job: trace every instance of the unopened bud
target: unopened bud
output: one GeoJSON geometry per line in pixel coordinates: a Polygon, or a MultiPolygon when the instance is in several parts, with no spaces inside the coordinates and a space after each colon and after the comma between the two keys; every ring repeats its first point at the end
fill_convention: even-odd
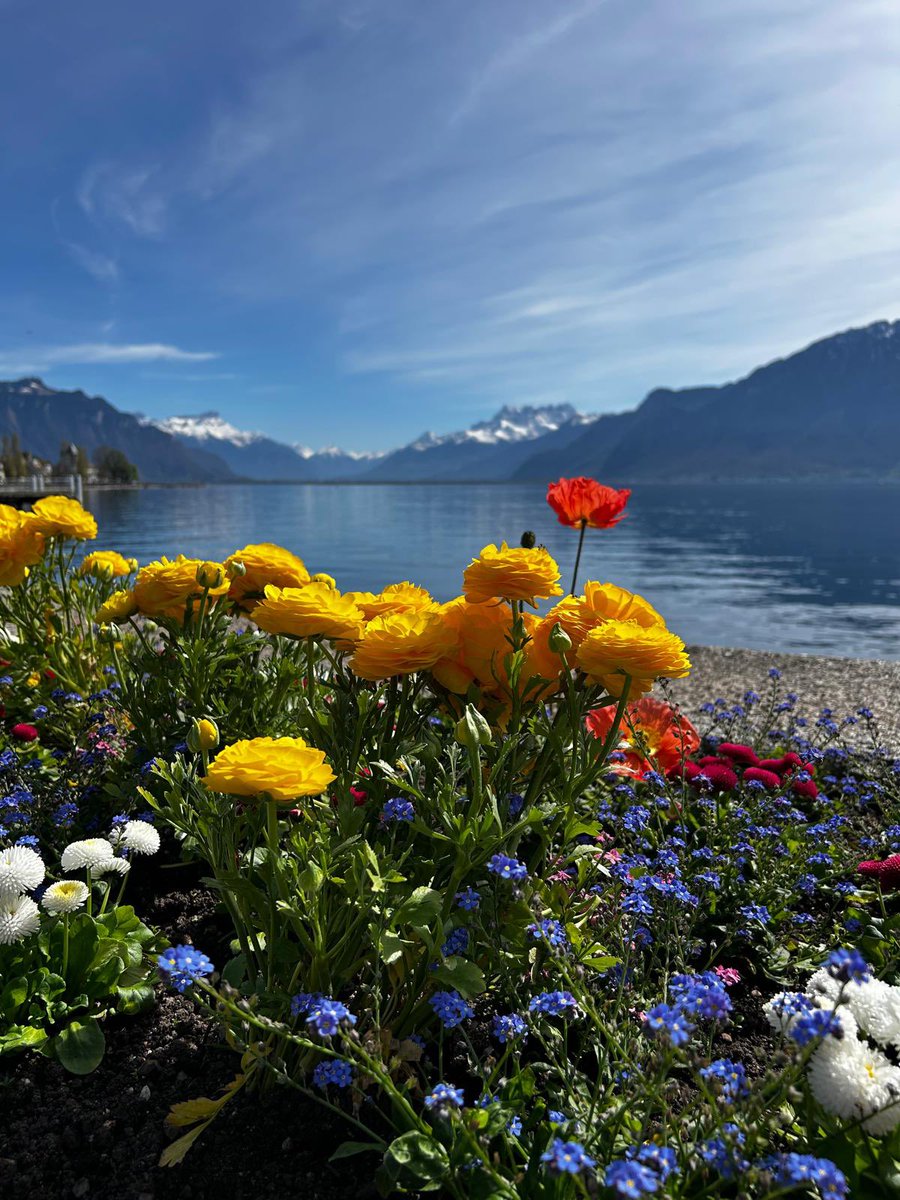
{"type": "Polygon", "coordinates": [[[217,725],[210,718],[196,719],[187,737],[188,747],[195,753],[214,749],[219,745],[220,737],[217,725]]]}
{"type": "Polygon", "coordinates": [[[110,623],[101,625],[98,627],[98,639],[102,642],[113,643],[118,642],[120,635],[120,630],[116,624],[110,623]]]}
{"type": "Polygon", "coordinates": [[[522,535],[520,544],[522,548],[530,549],[534,548],[536,544],[536,536],[534,532],[530,531],[525,531],[522,535]]]}
{"type": "Polygon", "coordinates": [[[226,570],[229,577],[233,579],[246,575],[246,568],[243,562],[236,560],[230,560],[227,565],[226,570]]]}
{"type": "Polygon", "coordinates": [[[196,579],[202,588],[207,589],[213,589],[221,587],[224,582],[225,576],[224,570],[221,564],[213,562],[204,562],[199,565],[196,574],[196,579]]]}
{"type": "Polygon", "coordinates": [[[455,727],[455,735],[458,742],[468,749],[475,749],[480,746],[490,744],[492,740],[491,727],[483,715],[472,704],[467,704],[464,715],[455,727]]]}
{"type": "Polygon", "coordinates": [[[323,572],[320,572],[312,575],[311,581],[315,583],[321,583],[325,584],[331,588],[336,590],[336,580],[328,574],[323,572]]]}
{"type": "Polygon", "coordinates": [[[552,628],[548,638],[548,645],[552,652],[561,655],[566,655],[573,645],[571,638],[562,626],[557,621],[552,628]]]}

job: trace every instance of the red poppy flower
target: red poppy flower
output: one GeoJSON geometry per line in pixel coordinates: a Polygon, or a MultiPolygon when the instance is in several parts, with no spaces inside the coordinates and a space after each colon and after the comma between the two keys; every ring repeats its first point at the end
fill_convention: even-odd
{"type": "Polygon", "coordinates": [[[20,740],[28,742],[35,741],[39,736],[39,732],[37,728],[29,724],[21,723],[13,726],[11,730],[12,736],[20,740]]]}
{"type": "Polygon", "coordinates": [[[742,744],[723,743],[718,745],[718,755],[723,755],[736,764],[755,767],[759,765],[759,759],[752,747],[742,744]]]}
{"type": "Polygon", "coordinates": [[[562,479],[548,486],[547,501],[556,514],[561,524],[575,527],[610,528],[620,521],[631,493],[630,489],[617,490],[586,477],[577,477],[569,479],[562,479]]]}
{"type": "MultiPolygon", "coordinates": [[[[690,721],[667,704],[649,695],[627,704],[619,735],[620,740],[617,749],[625,755],[623,762],[611,764],[611,769],[620,774],[639,776],[652,769],[667,774],[700,746],[699,735],[690,721]]],[[[614,718],[614,706],[605,706],[588,712],[586,719],[587,728],[599,739],[605,739],[609,734],[614,718]]]]}
{"type": "Polygon", "coordinates": [[[882,888],[889,888],[894,889],[900,887],[900,854],[896,854],[883,861],[870,860],[861,862],[857,867],[857,872],[878,882],[882,888]]]}

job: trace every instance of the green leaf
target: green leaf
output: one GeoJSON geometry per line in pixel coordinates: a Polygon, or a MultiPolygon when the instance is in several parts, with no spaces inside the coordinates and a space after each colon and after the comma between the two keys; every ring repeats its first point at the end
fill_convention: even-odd
{"type": "Polygon", "coordinates": [[[439,891],[422,886],[416,888],[408,898],[404,900],[394,913],[393,922],[396,926],[407,925],[418,927],[426,926],[441,914],[444,899],[439,891]]]}
{"type": "Polygon", "coordinates": [[[138,984],[119,988],[116,1010],[124,1015],[135,1015],[141,1012],[147,1011],[155,1005],[155,990],[148,982],[138,984]]]}
{"type": "Polygon", "coordinates": [[[5,1021],[10,1020],[14,1017],[17,1011],[25,1002],[29,993],[29,987],[28,980],[22,976],[8,981],[0,994],[0,1013],[5,1021]]]}
{"type": "Polygon", "coordinates": [[[376,1175],[379,1191],[386,1197],[392,1190],[409,1191],[437,1191],[449,1174],[450,1166],[447,1152],[443,1146],[427,1134],[417,1131],[409,1131],[393,1141],[385,1153],[382,1165],[376,1175]]]}
{"type": "Polygon", "coordinates": [[[222,972],[222,979],[232,987],[239,988],[244,980],[247,973],[247,963],[244,954],[240,953],[228,961],[222,972]]]}
{"type": "Polygon", "coordinates": [[[52,1040],[53,1051],[61,1065],[72,1074],[85,1075],[95,1070],[102,1060],[105,1050],[105,1038],[98,1022],[92,1018],[84,1021],[74,1021],[52,1040]]]}
{"type": "Polygon", "coordinates": [[[477,965],[461,957],[451,956],[445,959],[433,976],[436,980],[449,984],[467,998],[479,995],[485,990],[485,981],[483,973],[477,965]]]}
{"type": "Polygon", "coordinates": [[[46,1042],[47,1036],[45,1032],[36,1026],[11,1026],[0,1039],[0,1054],[18,1051],[28,1048],[38,1048],[46,1042]]]}
{"type": "Polygon", "coordinates": [[[413,944],[401,938],[397,935],[388,931],[384,931],[379,940],[379,956],[386,966],[402,957],[404,950],[413,944]]]}
{"type": "Polygon", "coordinates": [[[369,1152],[382,1152],[384,1148],[382,1143],[346,1141],[341,1144],[330,1157],[331,1162],[369,1152]]]}

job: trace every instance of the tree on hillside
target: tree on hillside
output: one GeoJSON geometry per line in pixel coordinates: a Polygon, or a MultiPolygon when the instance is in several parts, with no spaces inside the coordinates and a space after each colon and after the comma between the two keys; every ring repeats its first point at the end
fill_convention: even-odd
{"type": "Polygon", "coordinates": [[[115,448],[107,446],[99,446],[94,454],[94,464],[98,471],[101,480],[116,483],[125,484],[137,482],[139,475],[137,467],[129,461],[123,452],[115,448]]]}
{"type": "Polygon", "coordinates": [[[6,479],[22,478],[26,472],[26,462],[17,433],[3,435],[0,445],[0,460],[6,479]]]}

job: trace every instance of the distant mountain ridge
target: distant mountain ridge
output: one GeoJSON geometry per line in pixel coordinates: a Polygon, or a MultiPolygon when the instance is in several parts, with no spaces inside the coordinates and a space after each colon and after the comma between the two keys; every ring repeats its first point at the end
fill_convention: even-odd
{"type": "Polygon", "coordinates": [[[62,443],[73,443],[84,448],[90,457],[98,447],[105,445],[121,450],[138,469],[141,479],[157,482],[210,482],[234,479],[234,474],[220,458],[202,449],[194,449],[168,433],[142,424],[134,415],[119,411],[102,398],[89,396],[80,390],[64,391],[50,388],[37,378],[28,377],[17,381],[0,382],[0,434],[17,434],[22,447],[41,458],[57,461],[62,443]]]}
{"type": "Polygon", "coordinates": [[[602,416],[562,453],[543,447],[513,473],[517,479],[549,479],[561,474],[595,474],[613,482],[708,479],[835,478],[900,479],[900,322],[881,321],[819,340],[801,351],[757,369],[742,379],[719,386],[653,390],[635,411],[602,416]]]}
{"type": "Polygon", "coordinates": [[[284,444],[262,433],[239,429],[214,411],[155,420],[120,412],[102,398],[53,389],[34,377],[0,384],[0,433],[18,433],[22,447],[42,457],[55,458],[62,442],[74,442],[91,452],[103,443],[121,450],[138,466],[142,480],[164,482],[259,481],[460,482],[520,480],[546,481],[564,475],[589,474],[618,485],[644,481],[829,478],[900,479],[900,322],[881,321],[828,337],[725,385],[652,390],[635,410],[598,415],[582,414],[568,404],[501,408],[492,418],[447,434],[426,433],[396,450],[371,454],[284,444]]]}

